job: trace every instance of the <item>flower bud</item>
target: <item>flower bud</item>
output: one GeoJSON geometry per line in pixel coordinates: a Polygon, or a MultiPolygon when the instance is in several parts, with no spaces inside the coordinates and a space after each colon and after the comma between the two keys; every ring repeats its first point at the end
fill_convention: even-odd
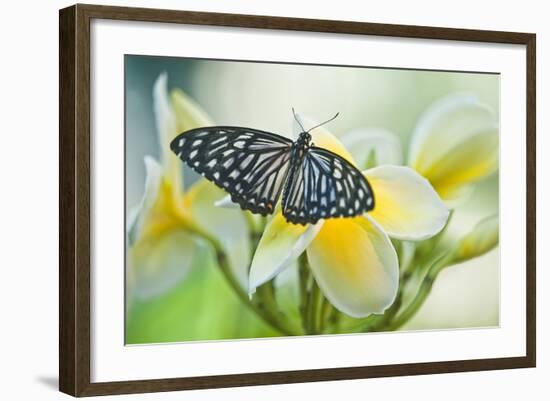
{"type": "Polygon", "coordinates": [[[499,215],[493,215],[482,220],[477,223],[471,232],[462,238],[457,248],[455,259],[455,261],[462,261],[474,258],[482,255],[493,249],[499,242],[499,215]]]}

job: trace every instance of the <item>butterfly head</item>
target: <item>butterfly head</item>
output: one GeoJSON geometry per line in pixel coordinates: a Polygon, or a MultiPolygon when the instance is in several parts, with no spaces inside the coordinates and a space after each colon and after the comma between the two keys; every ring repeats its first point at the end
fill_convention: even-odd
{"type": "Polygon", "coordinates": [[[298,144],[304,147],[306,147],[310,144],[312,137],[310,133],[306,131],[302,131],[304,132],[301,132],[297,141],[298,144]]]}
{"type": "Polygon", "coordinates": [[[309,132],[330,122],[337,118],[339,114],[339,112],[334,115],[333,117],[307,130],[305,129],[300,120],[294,109],[293,107],[292,110],[294,117],[296,121],[302,130],[302,132],[301,132],[298,140],[300,140],[304,141],[307,137],[307,142],[311,141],[311,136],[309,132]]]}

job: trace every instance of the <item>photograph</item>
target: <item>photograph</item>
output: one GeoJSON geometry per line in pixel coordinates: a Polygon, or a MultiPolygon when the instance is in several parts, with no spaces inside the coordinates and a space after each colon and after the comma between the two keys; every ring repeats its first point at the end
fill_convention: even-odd
{"type": "Polygon", "coordinates": [[[231,0],[102,1],[95,4],[34,0],[8,3],[3,21],[3,136],[3,262],[1,367],[6,376],[0,390],[0,399],[54,401],[77,399],[156,401],[333,401],[346,396],[408,401],[547,400],[550,350],[543,342],[549,325],[550,298],[545,287],[550,256],[543,243],[550,226],[545,171],[550,171],[550,134],[547,88],[550,57],[540,50],[550,43],[550,26],[544,2],[460,2],[454,7],[436,0],[367,3],[231,0]]]}
{"type": "Polygon", "coordinates": [[[383,66],[330,65],[171,57],[125,54],[124,63],[125,229],[125,286],[125,345],[131,345],[301,336],[368,335],[378,332],[448,330],[500,327],[499,177],[500,73],[387,68],[383,66]]]}

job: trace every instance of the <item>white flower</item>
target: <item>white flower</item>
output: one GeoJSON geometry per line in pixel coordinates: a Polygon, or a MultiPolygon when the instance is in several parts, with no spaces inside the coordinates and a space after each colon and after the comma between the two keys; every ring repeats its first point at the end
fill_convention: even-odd
{"type": "Polygon", "coordinates": [[[156,122],[160,151],[160,162],[149,156],[145,156],[146,176],[144,193],[139,205],[128,213],[128,277],[132,278],[130,288],[134,296],[140,299],[146,299],[163,293],[176,286],[185,277],[192,265],[193,257],[200,242],[194,234],[199,229],[218,239],[228,258],[233,273],[242,286],[246,289],[250,256],[247,224],[244,216],[239,212],[220,209],[214,206],[214,201],[222,196],[224,192],[202,178],[184,193],[182,170],[182,162],[169,149],[170,142],[177,135],[194,127],[213,125],[203,110],[180,90],[174,90],[169,94],[167,88],[167,75],[162,73],[155,83],[153,93],[156,122]]]}
{"type": "Polygon", "coordinates": [[[461,199],[470,194],[473,189],[473,184],[489,176],[498,169],[499,141],[499,132],[497,119],[489,107],[481,103],[473,96],[455,94],[446,97],[436,102],[427,109],[421,117],[412,135],[408,158],[408,164],[423,176],[427,178],[438,193],[445,201],[451,202],[461,199]]]}

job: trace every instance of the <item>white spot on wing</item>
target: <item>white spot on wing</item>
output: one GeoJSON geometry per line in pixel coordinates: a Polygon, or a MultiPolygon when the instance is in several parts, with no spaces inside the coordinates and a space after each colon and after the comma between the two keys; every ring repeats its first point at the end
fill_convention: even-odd
{"type": "Polygon", "coordinates": [[[234,158],[232,158],[227,160],[223,163],[223,167],[225,168],[228,168],[233,164],[234,160],[234,158]]]}
{"type": "Polygon", "coordinates": [[[226,138],[226,137],[222,135],[223,136],[221,136],[210,142],[211,145],[216,145],[216,144],[221,142],[227,139],[226,138]]]}
{"type": "Polygon", "coordinates": [[[244,170],[250,163],[253,160],[254,156],[253,154],[249,154],[242,162],[241,161],[240,168],[244,170]]]}
{"type": "Polygon", "coordinates": [[[324,174],[321,178],[321,191],[323,194],[326,190],[326,180],[327,180],[325,175],[324,174]]]}

